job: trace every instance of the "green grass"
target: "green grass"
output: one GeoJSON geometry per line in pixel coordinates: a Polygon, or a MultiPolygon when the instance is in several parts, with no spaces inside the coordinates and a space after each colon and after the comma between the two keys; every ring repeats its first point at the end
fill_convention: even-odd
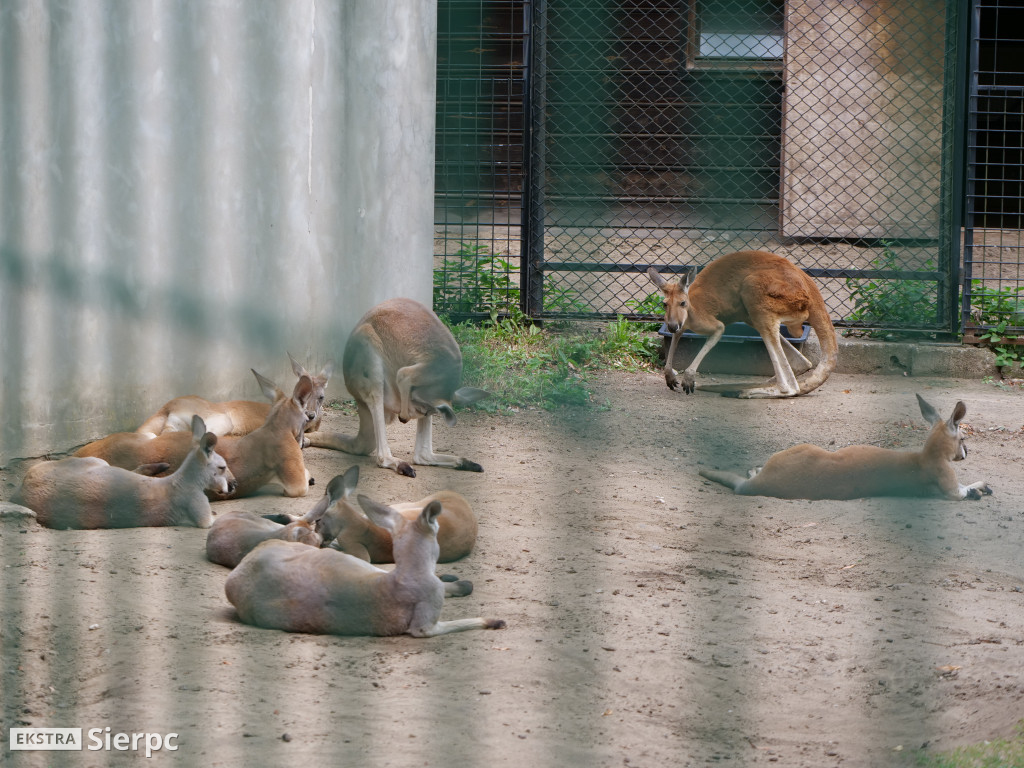
{"type": "Polygon", "coordinates": [[[917,755],[915,765],[921,768],[1024,768],[1024,721],[1018,724],[1014,735],[1006,739],[1000,739],[973,745],[962,746],[942,753],[928,753],[922,752],[917,755]]]}
{"type": "Polygon", "coordinates": [[[490,319],[480,324],[462,323],[450,327],[462,350],[463,358],[463,384],[487,389],[493,395],[479,405],[487,410],[531,406],[549,409],[571,406],[581,407],[593,405],[589,381],[593,371],[610,369],[634,371],[651,367],[656,360],[661,343],[659,337],[649,329],[649,324],[636,324],[621,318],[609,323],[552,323],[542,329],[517,312],[500,320],[495,312],[490,319]]]}

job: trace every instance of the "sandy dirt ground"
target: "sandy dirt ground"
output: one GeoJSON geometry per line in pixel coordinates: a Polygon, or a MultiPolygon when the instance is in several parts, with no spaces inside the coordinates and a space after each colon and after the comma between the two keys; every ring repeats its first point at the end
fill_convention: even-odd
{"type": "MultiPolygon", "coordinates": [[[[918,748],[941,749],[1009,734],[1024,714],[1024,393],[983,382],[837,375],[811,396],[781,401],[741,401],[668,391],[658,373],[599,376],[590,410],[461,413],[457,427],[435,426],[435,444],[483,463],[483,475],[423,467],[412,480],[376,468],[372,460],[313,448],[305,456],[317,483],[307,498],[262,497],[214,506],[300,513],[311,507],[331,477],[357,462],[362,470],[361,491],[381,501],[411,500],[448,487],[469,497],[481,522],[477,548],[466,560],[440,568],[475,582],[473,595],[447,601],[442,618],[482,616],[506,619],[508,628],[423,639],[307,636],[240,625],[222,592],[227,570],[204,560],[205,531],[187,528],[76,532],[47,530],[17,517],[0,524],[1,762],[11,766],[120,765],[138,757],[133,751],[10,752],[9,727],[77,727],[129,733],[177,733],[176,750],[155,753],[152,764],[223,766],[629,766],[907,766],[918,748]],[[815,502],[738,497],[696,475],[700,465],[744,469],[797,442],[919,447],[927,432],[913,393],[919,392],[947,416],[959,398],[968,406],[969,456],[956,469],[962,482],[987,479],[995,495],[973,502],[883,499],[815,502]]],[[[389,430],[395,455],[411,456],[414,428],[396,424],[389,430]]],[[[326,427],[354,432],[357,419],[349,408],[328,413],[326,427]]],[[[0,499],[10,499],[24,465],[0,473],[0,499]]]]}

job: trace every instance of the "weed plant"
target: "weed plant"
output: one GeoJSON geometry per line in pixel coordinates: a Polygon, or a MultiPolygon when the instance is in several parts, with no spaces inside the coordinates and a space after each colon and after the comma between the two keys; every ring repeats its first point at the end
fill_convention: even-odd
{"type": "Polygon", "coordinates": [[[506,317],[499,317],[497,311],[492,311],[490,318],[479,324],[461,322],[450,327],[463,352],[463,384],[487,389],[492,395],[478,406],[490,410],[531,406],[552,409],[568,406],[587,406],[592,404],[590,378],[596,370],[641,370],[656,363],[660,340],[646,329],[621,317],[611,323],[571,322],[550,323],[542,329],[515,309],[506,317]]]}

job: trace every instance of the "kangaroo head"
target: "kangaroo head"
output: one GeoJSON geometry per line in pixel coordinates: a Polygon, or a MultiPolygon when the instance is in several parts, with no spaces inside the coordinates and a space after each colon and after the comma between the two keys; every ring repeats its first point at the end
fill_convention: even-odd
{"type": "Polygon", "coordinates": [[[665,314],[665,322],[668,329],[671,333],[676,333],[682,330],[688,317],[689,308],[688,293],[688,275],[678,282],[670,282],[660,275],[654,267],[650,267],[647,272],[648,278],[662,291],[665,314]]]}
{"type": "MultiPolygon", "coordinates": [[[[203,490],[215,493],[220,496],[226,496],[236,489],[237,483],[224,458],[214,450],[218,439],[216,435],[207,431],[203,419],[197,415],[192,416],[192,449],[179,470],[201,481],[203,490]],[[186,464],[191,468],[185,469],[186,464]]],[[[209,528],[212,522],[212,512],[208,503],[199,506],[187,505],[187,515],[195,526],[202,528],[209,528]]]]}
{"type": "Polygon", "coordinates": [[[347,500],[357,485],[359,476],[359,466],[355,465],[342,474],[335,476],[329,483],[324,496],[314,509],[304,519],[315,521],[316,531],[321,536],[323,544],[329,544],[348,526],[354,524],[363,524],[362,517],[347,500]]]}
{"type": "Polygon", "coordinates": [[[265,424],[279,424],[284,423],[297,439],[308,425],[316,415],[308,408],[315,388],[312,379],[306,374],[300,376],[290,396],[286,395],[275,383],[251,369],[266,397],[272,401],[271,409],[265,424]]]}
{"type": "Polygon", "coordinates": [[[966,414],[966,406],[962,401],[958,401],[949,420],[943,420],[935,408],[929,404],[918,394],[917,397],[922,415],[933,427],[927,442],[928,447],[941,452],[947,460],[960,461],[966,458],[967,452],[964,434],[960,428],[960,423],[966,414]]]}
{"type": "Polygon", "coordinates": [[[305,428],[306,433],[319,430],[322,418],[325,399],[325,389],[334,368],[330,363],[326,364],[319,374],[315,376],[311,374],[292,357],[289,352],[288,356],[294,373],[298,377],[306,376],[310,378],[313,384],[313,392],[307,405],[315,416],[307,424],[305,428]]]}

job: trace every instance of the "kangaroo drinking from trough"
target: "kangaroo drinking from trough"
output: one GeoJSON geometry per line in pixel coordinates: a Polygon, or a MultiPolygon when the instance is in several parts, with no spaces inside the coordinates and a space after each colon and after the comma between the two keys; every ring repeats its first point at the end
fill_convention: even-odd
{"type": "Polygon", "coordinates": [[[922,450],[915,452],[898,451],[869,445],[853,445],[831,452],[814,445],[801,444],[774,454],[760,470],[754,470],[748,479],[731,472],[700,469],[701,476],[732,488],[737,494],[770,496],[787,499],[838,500],[882,496],[938,497],[953,500],[978,499],[993,492],[983,480],[966,486],[959,484],[950,462],[966,458],[966,448],[959,424],[966,412],[964,402],[957,402],[951,417],[945,422],[933,407],[917,394],[921,414],[933,426],[922,450]]]}
{"type": "MultiPolygon", "coordinates": [[[[198,414],[204,419],[209,430],[220,436],[243,436],[262,426],[266,422],[272,403],[241,400],[212,402],[193,395],[173,399],[145,421],[136,431],[144,436],[155,436],[172,431],[188,431],[192,414],[198,414]]],[[[316,377],[309,373],[288,353],[293,371],[297,377],[308,376],[313,383],[313,393],[309,403],[314,413],[314,418],[305,426],[305,433],[319,429],[325,400],[325,389],[332,371],[332,365],[326,365],[316,377]]]]}
{"type": "Polygon", "coordinates": [[[439,552],[437,532],[441,503],[431,502],[414,521],[407,520],[398,511],[360,496],[359,502],[369,518],[392,533],[395,567],[388,572],[350,555],[329,548],[315,549],[291,542],[272,540],[261,543],[240,562],[227,578],[224,591],[243,622],[262,627],[289,631],[345,635],[412,635],[420,638],[473,629],[499,629],[505,626],[504,620],[477,618],[439,622],[445,594],[444,586],[434,572],[439,552]]]}
{"type": "Polygon", "coordinates": [[[345,489],[343,476],[338,476],[329,484],[325,493],[312,509],[299,519],[284,523],[278,522],[248,511],[233,512],[218,516],[207,536],[206,545],[207,560],[233,569],[242,558],[263,541],[273,539],[296,542],[319,548],[322,543],[322,537],[314,527],[327,510],[341,498],[345,489]]]}
{"type": "Polygon", "coordinates": [[[451,333],[431,310],[411,299],[395,298],[375,306],[361,318],[346,343],[343,360],[343,372],[346,388],[356,401],[359,417],[359,431],[354,438],[334,432],[313,432],[308,437],[310,445],[361,455],[376,453],[377,465],[414,478],[415,472],[408,463],[394,458],[387,443],[385,427],[397,416],[402,423],[415,419],[417,428],[413,462],[420,465],[438,466],[480,472],[483,468],[472,460],[452,455],[433,453],[431,415],[439,412],[450,427],[457,421],[452,406],[470,404],[488,395],[484,390],[459,386],[462,373],[461,351],[451,333]]]}
{"type": "Polygon", "coordinates": [[[671,390],[681,385],[684,393],[694,392],[697,367],[718,342],[728,323],[744,322],[754,327],[763,338],[776,375],[765,386],[745,389],[708,387],[702,388],[744,398],[789,397],[808,393],[821,385],[835,368],[838,348],[835,332],[819,290],[810,277],[783,257],[765,252],[745,251],[722,256],[705,267],[690,284],[666,281],[652,266],[647,274],[664,295],[666,325],[672,334],[664,371],[667,384],[671,390]],[[791,335],[800,336],[805,320],[814,329],[819,340],[822,357],[813,369],[797,377],[791,363],[797,363],[804,372],[813,365],[779,333],[780,324],[785,324],[791,335]],[[680,380],[672,366],[680,335],[687,329],[708,337],[680,380]]]}
{"type": "Polygon", "coordinates": [[[203,420],[197,416],[192,421],[191,448],[176,472],[167,477],[154,477],[110,465],[101,459],[72,457],[36,464],[28,470],[13,501],[35,510],[38,523],[49,527],[83,529],[186,525],[205,528],[210,526],[212,515],[210,504],[204,491],[226,494],[233,490],[235,481],[225,461],[215,450],[218,437],[206,431],[203,420]]]}
{"type": "MultiPolygon", "coordinates": [[[[217,445],[237,481],[232,492],[215,498],[234,498],[250,495],[275,478],[283,485],[285,496],[304,496],[311,480],[304,464],[299,438],[305,425],[314,418],[307,408],[314,391],[313,381],[306,375],[300,376],[291,395],[287,395],[268,379],[252,370],[266,396],[273,401],[265,423],[249,434],[239,437],[222,437],[217,445]]],[[[117,433],[84,446],[76,452],[75,456],[96,456],[122,468],[132,468],[164,461],[173,469],[179,466],[188,450],[187,435],[171,431],[152,438],[136,432],[117,433]]]]}

